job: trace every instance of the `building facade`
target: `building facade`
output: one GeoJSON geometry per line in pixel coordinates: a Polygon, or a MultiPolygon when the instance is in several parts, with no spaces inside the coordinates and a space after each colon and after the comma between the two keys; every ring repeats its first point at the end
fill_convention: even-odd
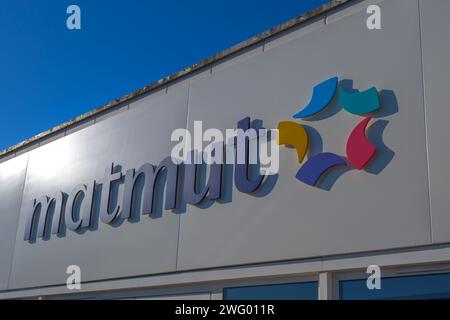
{"type": "Polygon", "coordinates": [[[406,298],[450,297],[450,128],[447,123],[450,118],[450,43],[448,39],[450,3],[445,0],[382,0],[376,1],[335,1],[301,17],[292,20],[187,69],[4,151],[0,165],[0,298],[89,299],[115,298],[128,299],[196,299],[287,298],[307,299],[406,298]],[[194,121],[202,121],[204,128],[233,129],[240,123],[276,129],[283,120],[301,124],[308,136],[308,156],[300,162],[295,149],[280,147],[278,173],[265,178],[252,188],[233,165],[220,167],[220,189],[214,198],[211,185],[208,193],[201,194],[200,178],[190,179],[186,168],[174,168],[164,162],[173,150],[171,136],[175,129],[186,128],[193,132],[194,121]],[[316,184],[311,170],[304,171],[315,182],[310,185],[296,175],[300,166],[313,157],[324,153],[339,155],[347,164],[328,169],[316,184]],[[314,105],[314,95],[327,96],[322,85],[326,79],[336,79],[337,96],[330,97],[326,109],[311,117],[292,118],[303,106],[314,105]],[[369,290],[366,285],[367,268],[372,265],[381,267],[381,290],[369,290]],[[364,115],[342,103],[345,98],[360,109],[374,91],[379,103],[377,110],[364,115]],[[381,11],[381,30],[371,30],[366,26],[368,5],[377,5],[381,11]],[[69,265],[81,270],[81,290],[70,290],[66,285],[69,265]],[[353,139],[367,144],[357,144],[357,156],[351,152],[351,137],[357,126],[364,135],[353,139]],[[360,168],[355,164],[371,146],[375,152],[360,168]],[[145,180],[138,177],[145,170],[145,180]]]}

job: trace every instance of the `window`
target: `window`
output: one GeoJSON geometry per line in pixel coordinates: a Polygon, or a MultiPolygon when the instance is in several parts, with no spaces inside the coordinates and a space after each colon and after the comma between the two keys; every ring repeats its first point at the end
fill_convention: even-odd
{"type": "Polygon", "coordinates": [[[368,290],[366,283],[367,279],[347,280],[343,280],[339,282],[339,291],[340,299],[345,300],[390,299],[450,299],[450,274],[431,274],[427,275],[421,275],[381,278],[381,290],[368,290]]]}
{"type": "Polygon", "coordinates": [[[301,283],[295,283],[277,284],[263,285],[239,287],[228,288],[224,288],[223,295],[224,300],[317,300],[318,294],[318,282],[303,282],[301,283]]]}

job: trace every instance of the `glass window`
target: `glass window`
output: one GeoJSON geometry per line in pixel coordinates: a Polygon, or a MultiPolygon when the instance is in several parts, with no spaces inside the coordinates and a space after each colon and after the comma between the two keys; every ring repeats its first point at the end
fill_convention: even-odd
{"type": "Polygon", "coordinates": [[[367,279],[347,280],[340,281],[339,285],[340,299],[345,300],[358,300],[381,299],[450,299],[450,274],[432,274],[428,275],[405,276],[399,277],[381,278],[381,290],[368,290],[366,283],[367,279]]]}
{"type": "Polygon", "coordinates": [[[224,289],[223,296],[224,300],[317,300],[318,294],[318,282],[303,282],[301,283],[273,284],[269,285],[263,285],[239,287],[227,288],[224,289]]]}

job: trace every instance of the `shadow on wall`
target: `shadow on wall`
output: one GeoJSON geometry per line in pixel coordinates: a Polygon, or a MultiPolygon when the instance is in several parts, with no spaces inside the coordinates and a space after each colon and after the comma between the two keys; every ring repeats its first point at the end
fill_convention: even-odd
{"type": "MultiPolygon", "coordinates": [[[[385,118],[398,112],[398,104],[394,92],[390,90],[381,90],[379,94],[380,102],[380,108],[369,116],[373,118],[373,122],[368,128],[366,134],[371,144],[376,147],[376,153],[364,170],[372,174],[379,174],[394,159],[395,153],[383,142],[383,135],[389,123],[385,118]]],[[[205,209],[210,207],[215,203],[222,205],[232,201],[234,175],[237,167],[232,164],[226,164],[222,166],[220,183],[221,187],[220,197],[199,201],[195,206],[205,209]]],[[[144,200],[145,178],[142,176],[137,178],[132,192],[130,214],[129,218],[122,218],[120,214],[108,225],[116,228],[122,225],[125,220],[131,223],[137,223],[146,217],[141,214],[144,200]]],[[[42,238],[45,242],[51,238],[51,229],[55,214],[55,203],[52,199],[44,218],[40,218],[41,210],[39,206],[35,206],[35,213],[32,217],[29,243],[36,243],[36,236],[42,220],[45,220],[45,230],[42,238]]],[[[162,217],[164,212],[163,205],[167,199],[163,199],[167,193],[167,167],[154,179],[153,204],[153,209],[149,217],[154,220],[162,217]]],[[[102,183],[94,183],[92,194],[92,204],[90,208],[90,218],[89,225],[75,230],[79,234],[83,234],[89,231],[97,231],[99,226],[102,192],[102,183]]],[[[332,168],[322,175],[317,185],[319,189],[330,191],[338,178],[347,172],[355,169],[349,165],[332,168]]],[[[183,197],[183,192],[185,165],[180,165],[176,182],[171,185],[176,186],[176,207],[169,207],[173,213],[180,214],[186,213],[187,204],[183,197]]],[[[308,158],[323,152],[323,141],[319,132],[311,126],[303,125],[308,134],[310,145],[308,152],[308,158]]],[[[272,191],[278,180],[278,174],[264,177],[258,188],[248,194],[255,197],[264,197],[272,191]]],[[[328,118],[343,110],[335,96],[331,103],[324,111],[306,121],[312,122],[328,118]]],[[[208,166],[199,164],[197,184],[194,189],[202,190],[208,187],[209,182],[208,173],[208,166]]],[[[124,177],[111,184],[110,196],[111,200],[110,206],[114,208],[119,204],[119,185],[124,184],[124,177]]],[[[66,228],[64,221],[65,208],[68,196],[64,194],[61,201],[62,212],[57,237],[62,238],[66,236],[66,228]]],[[[85,212],[86,208],[83,204],[83,194],[74,201],[74,209],[72,213],[72,220],[76,221],[80,216],[80,212],[85,212]]],[[[349,93],[359,92],[353,88],[353,80],[341,80],[340,85],[349,93]]],[[[254,176],[260,169],[258,165],[249,165],[248,176],[254,176]]],[[[253,128],[263,128],[261,120],[254,120],[253,128]]],[[[113,171],[122,172],[121,166],[114,166],[113,171]]]]}
{"type": "MultiPolygon", "coordinates": [[[[388,147],[383,141],[383,134],[390,121],[381,118],[390,117],[398,112],[398,105],[395,93],[391,90],[382,89],[378,94],[380,103],[380,108],[374,112],[366,115],[372,118],[372,123],[367,130],[366,135],[371,144],[376,148],[376,153],[364,169],[367,173],[378,174],[394,159],[395,152],[388,147]]],[[[355,170],[351,165],[339,166],[333,167],[328,170],[321,177],[316,186],[321,190],[330,191],[338,179],[347,172],[355,170]]],[[[308,133],[309,143],[308,159],[323,152],[323,141],[319,132],[311,126],[303,124],[302,125],[308,133]]],[[[329,118],[335,115],[343,109],[336,94],[330,104],[321,112],[309,118],[303,119],[305,121],[311,123],[329,118]]],[[[353,87],[353,80],[347,79],[339,81],[339,86],[349,93],[358,93],[361,92],[353,87]]],[[[344,158],[348,164],[348,159],[344,158]]]]}
{"type": "MultiPolygon", "coordinates": [[[[177,171],[177,179],[173,185],[176,185],[176,206],[172,209],[163,208],[163,204],[167,204],[168,186],[168,176],[167,167],[159,171],[154,178],[152,195],[148,197],[153,199],[152,213],[142,215],[146,193],[146,175],[136,175],[131,195],[131,204],[129,217],[124,217],[119,213],[108,225],[114,228],[120,227],[126,220],[131,223],[138,223],[143,219],[158,219],[162,217],[165,210],[169,210],[176,214],[182,214],[186,212],[187,204],[183,195],[185,180],[186,165],[180,164],[177,171]]],[[[78,234],[84,234],[90,231],[98,231],[101,218],[102,202],[102,197],[107,197],[109,205],[108,212],[117,206],[124,206],[120,200],[119,185],[125,185],[125,175],[111,183],[109,195],[102,194],[103,186],[101,182],[93,182],[92,193],[88,195],[82,192],[73,199],[73,208],[71,213],[66,212],[66,206],[69,197],[66,193],[62,199],[61,212],[59,221],[60,225],[57,235],[60,239],[65,237],[68,229],[65,223],[66,214],[70,214],[73,221],[80,221],[89,217],[89,225],[85,227],[81,226],[73,231],[78,234]],[[92,196],[92,202],[88,201],[92,196]]],[[[197,165],[195,184],[193,192],[200,194],[205,193],[203,200],[191,205],[204,209],[211,207],[215,203],[222,205],[232,201],[233,185],[237,175],[234,164],[224,164],[220,172],[220,179],[211,179],[212,166],[204,164],[197,165]],[[221,191],[219,198],[208,199],[211,189],[211,180],[220,184],[221,191]]],[[[48,208],[42,209],[42,205],[36,205],[32,216],[30,243],[36,243],[39,228],[45,225],[45,229],[42,239],[47,242],[52,236],[51,225],[59,218],[55,214],[55,202],[53,198],[49,198],[51,202],[48,208]],[[41,214],[46,215],[41,218],[41,214]]],[[[250,196],[259,197],[264,197],[272,191],[278,179],[278,174],[265,176],[254,192],[247,192],[250,196]]],[[[248,165],[247,175],[249,179],[259,180],[260,165],[248,165]]],[[[116,164],[112,169],[113,173],[122,172],[122,167],[116,164]]]]}

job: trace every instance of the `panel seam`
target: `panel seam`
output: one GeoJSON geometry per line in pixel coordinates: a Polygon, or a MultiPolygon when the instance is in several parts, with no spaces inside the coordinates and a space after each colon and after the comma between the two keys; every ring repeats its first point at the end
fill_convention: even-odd
{"type": "Polygon", "coordinates": [[[20,219],[22,211],[23,203],[23,198],[25,187],[26,182],[28,174],[28,169],[30,156],[30,152],[26,156],[28,157],[27,158],[24,177],[23,179],[22,188],[20,196],[20,204],[19,208],[18,215],[16,230],[14,242],[12,256],[11,254],[11,259],[8,276],[7,286],[7,290],[11,289],[10,288],[11,277],[13,266],[15,260],[16,244],[19,238],[18,237],[19,227],[20,223],[20,219]]]}
{"type": "Polygon", "coordinates": [[[428,134],[427,111],[427,103],[425,86],[424,63],[424,55],[422,37],[422,30],[421,15],[420,0],[417,0],[418,8],[419,35],[420,55],[420,62],[422,82],[422,90],[424,117],[425,137],[425,141],[427,173],[427,182],[428,200],[430,223],[430,231],[431,243],[434,244],[433,223],[431,197],[430,165],[429,160],[429,138],[428,134]]]}
{"type": "MultiPolygon", "coordinates": [[[[182,213],[176,213],[179,215],[178,224],[178,235],[176,252],[176,256],[175,271],[178,271],[179,255],[179,250],[181,237],[180,233],[181,231],[181,225],[182,213]]],[[[189,109],[191,90],[191,82],[188,82],[187,87],[188,92],[187,99],[186,107],[187,107],[186,119],[185,128],[187,131],[188,127],[189,113],[189,109]]],[[[212,68],[211,71],[212,73],[212,68]]]]}

